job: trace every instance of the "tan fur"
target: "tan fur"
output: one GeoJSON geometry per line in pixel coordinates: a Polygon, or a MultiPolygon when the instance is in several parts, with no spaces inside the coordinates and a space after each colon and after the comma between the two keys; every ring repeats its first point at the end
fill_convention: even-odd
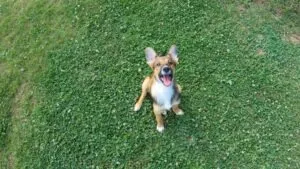
{"type": "Polygon", "coordinates": [[[152,96],[154,95],[156,91],[151,91],[152,88],[154,84],[158,82],[159,77],[158,77],[162,67],[167,66],[172,69],[173,75],[173,84],[171,85],[175,86],[172,89],[174,93],[174,96],[178,96],[178,98],[170,100],[170,102],[172,105],[172,109],[174,113],[178,115],[182,115],[183,111],[179,108],[180,99],[179,95],[181,92],[181,88],[180,86],[176,84],[175,77],[175,68],[178,63],[178,60],[174,60],[171,56],[171,54],[167,54],[169,55],[161,57],[156,57],[156,55],[152,62],[148,62],[149,66],[152,68],[153,72],[150,76],[146,77],[142,85],[142,92],[137,102],[136,102],[134,110],[137,111],[140,109],[143,102],[147,94],[150,94],[153,100],[154,100],[153,105],[153,111],[156,118],[157,126],[157,130],[161,133],[164,129],[164,124],[162,114],[165,114],[166,110],[167,109],[158,104],[156,98],[152,96]]]}

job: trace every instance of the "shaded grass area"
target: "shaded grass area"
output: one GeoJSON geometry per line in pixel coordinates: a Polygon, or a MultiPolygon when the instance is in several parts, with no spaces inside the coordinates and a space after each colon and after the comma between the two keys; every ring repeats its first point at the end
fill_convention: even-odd
{"type": "MultiPolygon", "coordinates": [[[[54,45],[39,51],[43,57],[40,63],[37,53],[35,59],[29,59],[28,69],[35,63],[45,69],[34,68],[30,70],[44,70],[38,76],[33,73],[28,74],[28,78],[35,82],[34,86],[37,87],[39,103],[33,109],[29,109],[28,121],[23,129],[24,136],[18,142],[21,146],[15,148],[17,159],[17,168],[91,168],[232,168],[242,167],[251,168],[299,168],[300,153],[299,142],[300,79],[299,46],[290,43],[282,38],[287,31],[294,31],[298,29],[299,9],[286,5],[281,18],[274,17],[273,8],[283,6],[279,3],[258,4],[253,2],[225,4],[219,1],[183,2],[172,2],[160,1],[147,3],[139,1],[105,2],[86,1],[75,3],[70,2],[54,6],[50,1],[49,6],[33,2],[32,9],[45,9],[33,14],[41,25],[51,14],[53,22],[48,23],[39,29],[46,28],[45,34],[37,31],[36,36],[42,38],[27,49],[34,49],[44,43],[44,36],[54,45]],[[164,54],[171,44],[177,44],[180,51],[180,63],[177,69],[176,79],[183,88],[182,108],[187,113],[180,118],[171,113],[165,118],[167,126],[166,132],[162,134],[156,132],[150,100],[145,102],[140,112],[136,113],[132,111],[135,98],[140,94],[140,86],[144,76],[151,72],[146,64],[143,51],[145,47],[150,46],[164,54]],[[68,17],[72,26],[76,31],[76,38],[66,39],[74,34],[73,29],[59,28],[60,23],[65,23],[68,17]],[[56,11],[49,13],[43,13],[50,5],[56,11]],[[58,12],[62,12],[61,18],[56,18],[58,12]],[[61,39],[61,47],[55,43],[61,39]],[[55,30],[64,30],[61,35],[55,30]],[[51,28],[60,19],[56,27],[51,28]],[[242,12],[239,5],[244,5],[242,12]],[[52,40],[51,35],[58,36],[52,40]]],[[[12,99],[18,88],[16,84],[8,98],[12,99]]],[[[9,101],[5,101],[6,106],[4,110],[11,110],[9,101]]],[[[12,59],[24,64],[27,60],[22,59],[12,59]]],[[[15,80],[18,85],[23,80],[15,80]]]]}
{"type": "Polygon", "coordinates": [[[1,1],[0,6],[0,95],[0,168],[19,168],[24,165],[16,166],[18,162],[18,152],[22,146],[22,141],[27,141],[23,138],[29,134],[31,130],[29,121],[31,121],[30,116],[36,105],[42,102],[42,96],[38,96],[36,89],[36,79],[45,69],[44,61],[48,52],[56,48],[74,34],[72,26],[72,18],[65,9],[65,4],[59,1],[20,1],[1,1]],[[70,19],[65,19],[66,16],[70,19]]]}

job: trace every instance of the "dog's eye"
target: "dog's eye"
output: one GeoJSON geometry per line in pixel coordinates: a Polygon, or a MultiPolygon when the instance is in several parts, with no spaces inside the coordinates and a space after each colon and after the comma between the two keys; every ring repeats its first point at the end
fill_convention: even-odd
{"type": "Polygon", "coordinates": [[[157,68],[159,65],[160,67],[160,63],[156,63],[157,68]]]}

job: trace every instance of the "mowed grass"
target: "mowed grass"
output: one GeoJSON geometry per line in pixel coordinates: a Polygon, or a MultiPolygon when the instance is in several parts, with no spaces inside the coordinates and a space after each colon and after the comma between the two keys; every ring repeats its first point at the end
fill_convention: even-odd
{"type": "Polygon", "coordinates": [[[299,3],[295,1],[280,2],[272,1],[238,2],[206,1],[156,1],[152,2],[132,1],[110,2],[89,0],[84,2],[42,1],[15,2],[5,1],[1,5],[1,48],[0,62],[1,116],[0,158],[1,168],[299,168],[300,162],[300,115],[300,49],[298,40],[300,24],[299,3]],[[167,128],[163,134],[157,133],[150,100],[146,100],[138,113],[133,112],[133,104],[140,93],[142,80],[151,72],[145,61],[144,48],[150,46],[163,55],[173,43],[179,47],[179,63],[176,73],[177,82],[183,87],[182,108],[186,114],[180,117],[170,113],[165,118],[167,128]]]}

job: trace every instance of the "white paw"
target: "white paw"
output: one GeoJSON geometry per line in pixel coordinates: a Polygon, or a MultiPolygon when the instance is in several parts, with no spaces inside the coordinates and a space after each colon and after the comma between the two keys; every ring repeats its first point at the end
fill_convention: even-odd
{"type": "Polygon", "coordinates": [[[184,115],[184,113],[181,109],[179,112],[175,113],[177,115],[184,115]]]}
{"type": "Polygon", "coordinates": [[[163,111],[162,113],[163,115],[167,115],[167,111],[163,111]]]}
{"type": "Polygon", "coordinates": [[[164,126],[157,126],[157,131],[161,133],[164,131],[164,126]]]}
{"type": "Polygon", "coordinates": [[[141,106],[136,104],[134,107],[134,111],[139,111],[141,107],[141,106]]]}

